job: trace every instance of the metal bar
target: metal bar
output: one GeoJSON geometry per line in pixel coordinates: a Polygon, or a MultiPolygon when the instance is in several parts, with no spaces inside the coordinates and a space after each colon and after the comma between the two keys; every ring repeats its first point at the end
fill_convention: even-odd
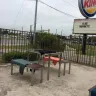
{"type": "MultiPolygon", "coordinates": [[[[27,50],[29,50],[29,38],[27,38],[27,50]]],[[[27,33],[28,35],[28,32],[27,33]]]]}
{"type": "Polygon", "coordinates": [[[93,54],[93,65],[94,67],[95,59],[95,53],[96,55],[95,50],[95,46],[94,44],[94,48],[93,51],[94,49],[93,54]]]}
{"type": "Polygon", "coordinates": [[[60,54],[59,66],[58,75],[59,78],[60,76],[61,66],[61,62],[62,54],[60,54]]]}
{"type": "Polygon", "coordinates": [[[20,42],[21,32],[19,30],[19,36],[18,34],[19,38],[19,49],[21,53],[21,49],[20,42]]]}
{"type": "Polygon", "coordinates": [[[13,41],[14,39],[13,50],[15,49],[16,51],[15,46],[15,28],[14,30],[14,37],[13,41]]]}
{"type": "Polygon", "coordinates": [[[71,59],[71,51],[72,47],[70,47],[71,45],[71,41],[69,41],[69,59],[67,60],[71,59]]]}
{"type": "Polygon", "coordinates": [[[4,38],[4,33],[3,35],[4,29],[2,29],[2,57],[3,55],[3,50],[4,38]]]}
{"type": "MultiPolygon", "coordinates": [[[[13,42],[12,37],[12,33],[11,36],[11,53],[12,51],[12,45],[13,43],[12,40],[13,42]]],[[[13,34],[13,29],[12,32],[13,34]]]]}
{"type": "Polygon", "coordinates": [[[87,47],[87,53],[86,54],[88,58],[87,63],[88,66],[89,64],[89,56],[90,58],[89,53],[89,48],[90,50],[89,42],[86,44],[88,44],[87,47]]]}
{"type": "Polygon", "coordinates": [[[8,54],[9,52],[9,47],[10,37],[9,33],[10,35],[10,29],[8,32],[8,54]]]}
{"type": "Polygon", "coordinates": [[[25,36],[25,32],[23,32],[24,36],[24,42],[23,49],[24,51],[23,52],[27,51],[26,50],[26,44],[25,39],[26,41],[25,36]]]}
{"type": "MultiPolygon", "coordinates": [[[[7,35],[8,34],[4,33],[5,35],[4,36],[4,40],[5,41],[4,44],[5,42],[4,47],[5,52],[4,52],[6,55],[6,47],[7,35]]],[[[7,30],[3,30],[6,32],[7,32],[7,30]]]]}
{"type": "MultiPolygon", "coordinates": [[[[81,51],[81,46],[82,42],[79,47],[79,62],[77,63],[81,63],[81,56],[82,58],[81,54],[82,56],[81,51]]],[[[79,36],[80,40],[79,40],[80,42],[82,37],[80,36],[79,36]]]]}
{"type": "Polygon", "coordinates": [[[69,73],[70,75],[71,67],[71,62],[69,60],[69,73]]]}
{"type": "Polygon", "coordinates": [[[0,43],[1,47],[0,48],[1,52],[1,56],[3,56],[2,51],[2,47],[3,37],[2,28],[1,30],[1,38],[0,39],[1,39],[0,43]]]}
{"type": "Polygon", "coordinates": [[[50,70],[50,53],[49,55],[48,66],[47,78],[47,80],[49,80],[50,70]]]}
{"type": "Polygon", "coordinates": [[[27,37],[26,39],[27,31],[25,34],[25,39],[26,43],[25,41],[26,48],[25,49],[27,53],[27,37]]]}
{"type": "MultiPolygon", "coordinates": [[[[91,65],[91,60],[90,51],[89,52],[89,65],[91,65]]],[[[91,49],[89,46],[90,50],[92,50],[91,49]]]]}
{"type": "Polygon", "coordinates": [[[66,63],[64,63],[63,75],[64,76],[65,75],[66,63]]]}
{"type": "Polygon", "coordinates": [[[20,43],[21,47],[21,53],[23,53],[22,48],[23,36],[23,29],[22,27],[21,36],[22,38],[20,42],[21,44],[20,43]]]}
{"type": "MultiPolygon", "coordinates": [[[[92,41],[93,43],[91,47],[92,47],[92,51],[91,49],[92,53],[91,51],[92,55],[91,53],[92,59],[92,66],[94,66],[93,62],[94,60],[94,52],[95,54],[94,49],[94,41],[92,41]]],[[[93,39],[93,36],[92,37],[93,39]]]]}
{"type": "Polygon", "coordinates": [[[73,40],[73,44],[72,45],[74,49],[73,56],[73,60],[75,63],[75,56],[76,44],[74,44],[75,40],[74,38],[76,37],[74,35],[73,40]]]}
{"type": "Polygon", "coordinates": [[[33,86],[33,82],[34,76],[34,70],[32,68],[32,72],[31,81],[31,86],[33,86]]]}
{"type": "Polygon", "coordinates": [[[16,31],[16,53],[18,49],[18,31],[16,31]]]}
{"type": "MultiPolygon", "coordinates": [[[[2,45],[1,47],[2,37],[2,29],[0,27],[0,53],[1,51],[2,47],[1,49],[2,45]]],[[[1,55],[2,57],[2,54],[1,55]]]]}
{"type": "Polygon", "coordinates": [[[11,75],[13,75],[13,63],[11,63],[11,75]]]}
{"type": "Polygon", "coordinates": [[[23,45],[24,46],[24,31],[23,31],[23,27],[22,27],[22,43],[21,43],[22,53],[24,53],[23,45]],[[23,43],[23,44],[22,44],[23,43]]]}
{"type": "Polygon", "coordinates": [[[95,48],[95,65],[93,66],[96,66],[96,45],[95,48]]]}
{"type": "Polygon", "coordinates": [[[41,69],[41,78],[40,83],[44,82],[43,81],[43,66],[41,69]]]}

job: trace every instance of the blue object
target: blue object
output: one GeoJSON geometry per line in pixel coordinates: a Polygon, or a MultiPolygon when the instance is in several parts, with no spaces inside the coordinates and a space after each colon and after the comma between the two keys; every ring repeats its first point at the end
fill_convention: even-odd
{"type": "Polygon", "coordinates": [[[12,65],[13,64],[16,64],[20,66],[19,68],[19,72],[23,75],[24,69],[28,64],[38,64],[38,61],[30,61],[22,59],[15,59],[11,60],[12,65]]]}
{"type": "Polygon", "coordinates": [[[91,96],[96,96],[96,88],[93,89],[89,92],[91,92],[91,96]]]}
{"type": "Polygon", "coordinates": [[[31,64],[31,62],[23,59],[14,59],[10,61],[12,62],[10,63],[20,65],[22,66],[26,66],[27,64],[31,64]]]}

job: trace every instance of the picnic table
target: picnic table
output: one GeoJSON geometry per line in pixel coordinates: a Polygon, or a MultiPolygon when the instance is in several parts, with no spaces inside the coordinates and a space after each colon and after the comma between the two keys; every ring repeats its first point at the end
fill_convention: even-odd
{"type": "Polygon", "coordinates": [[[23,76],[24,68],[26,67],[31,69],[32,71],[31,85],[33,85],[33,81],[32,83],[34,75],[34,70],[42,69],[41,70],[41,74],[40,72],[41,78],[40,79],[40,83],[42,83],[43,77],[43,66],[39,64],[37,64],[39,63],[35,61],[31,62],[27,60],[21,59],[15,59],[11,60],[11,75],[13,75],[13,64],[19,65],[20,67],[19,66],[19,71],[23,76]]]}
{"type": "Polygon", "coordinates": [[[59,62],[58,76],[59,78],[60,76],[61,65],[63,62],[64,66],[63,75],[65,75],[66,63],[69,63],[69,73],[70,75],[71,66],[71,62],[67,60],[63,60],[65,59],[61,58],[62,56],[61,55],[63,54],[59,53],[53,53],[49,54],[49,56],[44,56],[44,62],[48,61],[48,69],[47,76],[47,80],[49,80],[49,73],[50,69],[49,71],[50,67],[50,61],[53,61],[51,62],[55,65],[54,66],[59,62]],[[58,55],[56,54],[60,54],[60,58],[51,56],[51,54],[58,55]]]}

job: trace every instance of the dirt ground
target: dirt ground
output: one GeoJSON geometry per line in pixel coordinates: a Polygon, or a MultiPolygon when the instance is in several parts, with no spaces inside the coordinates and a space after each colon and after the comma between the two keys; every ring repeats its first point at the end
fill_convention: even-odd
{"type": "Polygon", "coordinates": [[[63,69],[63,65],[62,63],[61,77],[58,77],[58,73],[57,68],[58,70],[58,63],[56,66],[52,65],[51,64],[50,73],[50,79],[51,80],[47,81],[47,66],[44,70],[44,78],[43,83],[39,83],[40,77],[40,71],[36,71],[34,79],[34,86],[30,86],[31,84],[30,77],[31,79],[31,72],[26,72],[26,68],[23,76],[18,73],[18,66],[14,66],[14,75],[11,76],[10,73],[10,66],[4,67],[0,67],[0,96],[88,96],[89,94],[88,89],[95,85],[96,85],[96,69],[94,68],[81,65],[75,64],[72,63],[71,72],[71,74],[68,74],[68,64],[66,70],[66,74],[64,77],[62,74],[63,69]]]}

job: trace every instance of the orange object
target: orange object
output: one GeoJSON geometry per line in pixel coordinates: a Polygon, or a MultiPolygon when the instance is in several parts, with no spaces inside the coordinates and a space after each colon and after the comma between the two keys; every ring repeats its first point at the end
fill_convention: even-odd
{"type": "MultiPolygon", "coordinates": [[[[55,64],[56,66],[57,62],[59,62],[60,58],[56,57],[52,57],[51,55],[50,60],[53,61],[54,66],[55,64]]],[[[45,58],[44,56],[44,61],[48,61],[49,59],[49,57],[47,55],[45,58]]],[[[63,60],[63,59],[62,58],[62,60],[63,60]]]]}

